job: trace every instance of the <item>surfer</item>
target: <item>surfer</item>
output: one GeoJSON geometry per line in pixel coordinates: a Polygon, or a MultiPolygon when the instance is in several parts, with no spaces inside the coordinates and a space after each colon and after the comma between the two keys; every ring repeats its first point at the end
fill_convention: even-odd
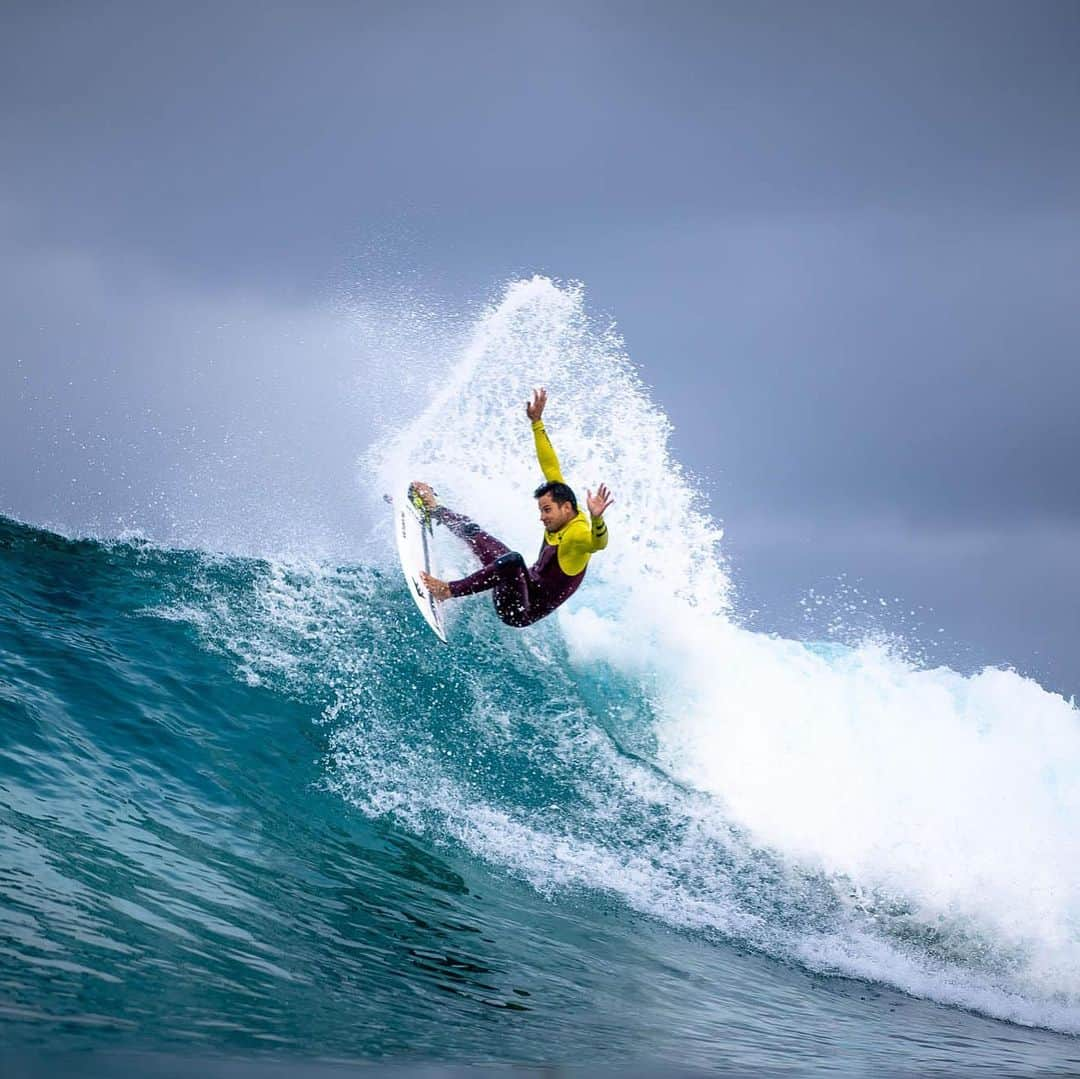
{"type": "Polygon", "coordinates": [[[524,628],[553,612],[575,592],[584,578],[590,555],[607,547],[608,533],[603,514],[614,503],[609,489],[601,483],[595,495],[589,489],[586,500],[591,522],[578,507],[576,495],[564,480],[559,463],[541,418],[547,399],[546,389],[540,388],[526,404],[526,413],[531,423],[538,460],[545,480],[534,492],[545,533],[537,561],[529,568],[521,555],[487,533],[468,518],[439,505],[431,486],[416,481],[412,486],[436,521],[444,525],[469,546],[483,564],[480,570],[460,580],[445,582],[423,572],[419,575],[433,597],[441,601],[493,589],[494,610],[505,624],[524,628]]]}

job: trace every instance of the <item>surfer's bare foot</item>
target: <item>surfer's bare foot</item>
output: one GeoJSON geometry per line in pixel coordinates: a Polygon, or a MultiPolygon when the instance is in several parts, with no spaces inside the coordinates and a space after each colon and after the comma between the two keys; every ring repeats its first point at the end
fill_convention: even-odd
{"type": "Polygon", "coordinates": [[[451,598],[451,591],[448,583],[439,579],[435,578],[429,574],[421,571],[419,575],[424,585],[432,596],[436,599],[441,601],[451,598]]]}
{"type": "Polygon", "coordinates": [[[438,508],[438,501],[435,493],[429,484],[419,481],[414,481],[411,485],[412,490],[419,495],[425,506],[429,511],[438,508]]]}

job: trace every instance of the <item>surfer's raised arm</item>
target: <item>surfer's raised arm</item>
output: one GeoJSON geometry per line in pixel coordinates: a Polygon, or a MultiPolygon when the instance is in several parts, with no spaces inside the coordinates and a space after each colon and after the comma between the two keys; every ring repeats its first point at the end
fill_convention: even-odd
{"type": "Polygon", "coordinates": [[[606,485],[601,484],[595,494],[588,490],[586,502],[591,518],[591,525],[581,513],[571,488],[566,485],[559,462],[542,421],[542,416],[547,400],[546,389],[533,390],[532,400],[526,403],[526,414],[531,421],[537,457],[546,482],[533,493],[541,502],[541,518],[548,536],[555,533],[559,536],[558,564],[568,575],[575,575],[583,571],[591,554],[606,548],[608,541],[607,527],[603,516],[614,500],[606,485]],[[543,501],[546,495],[550,505],[546,510],[543,501]]]}
{"type": "Polygon", "coordinates": [[[547,399],[546,389],[534,390],[532,401],[526,403],[526,414],[531,422],[538,461],[546,481],[564,483],[564,479],[557,456],[552,446],[542,421],[542,415],[547,399]]]}

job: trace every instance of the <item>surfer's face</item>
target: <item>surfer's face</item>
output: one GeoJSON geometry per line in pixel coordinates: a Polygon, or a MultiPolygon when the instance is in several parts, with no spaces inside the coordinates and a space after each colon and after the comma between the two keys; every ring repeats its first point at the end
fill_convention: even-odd
{"type": "Polygon", "coordinates": [[[551,532],[558,532],[570,522],[576,514],[571,502],[558,503],[554,500],[550,494],[544,494],[538,500],[538,505],[541,521],[546,531],[551,532]]]}

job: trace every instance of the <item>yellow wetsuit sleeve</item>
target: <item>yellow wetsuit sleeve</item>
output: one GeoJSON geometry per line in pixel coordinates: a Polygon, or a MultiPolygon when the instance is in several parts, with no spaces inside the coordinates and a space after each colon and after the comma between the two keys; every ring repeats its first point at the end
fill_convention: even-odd
{"type": "Polygon", "coordinates": [[[544,477],[549,482],[565,482],[561,470],[558,459],[541,420],[532,421],[532,427],[537,457],[544,477]]]}
{"type": "Polygon", "coordinates": [[[603,517],[593,518],[589,527],[583,512],[578,517],[564,530],[558,551],[558,563],[564,573],[572,576],[582,572],[588,563],[591,554],[606,548],[608,541],[607,527],[603,517]]]}
{"type": "MultiPolygon", "coordinates": [[[[583,512],[579,512],[578,516],[563,531],[557,554],[559,567],[568,575],[573,576],[584,570],[592,553],[602,550],[607,546],[608,538],[607,528],[603,518],[593,518],[590,526],[583,512]]],[[[557,456],[541,420],[531,422],[537,456],[545,480],[549,482],[565,482],[557,456]]]]}

